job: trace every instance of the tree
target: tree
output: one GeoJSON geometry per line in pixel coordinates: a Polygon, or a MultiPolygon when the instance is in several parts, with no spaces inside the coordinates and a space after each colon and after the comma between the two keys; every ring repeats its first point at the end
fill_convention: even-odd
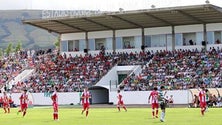
{"type": "Polygon", "coordinates": [[[2,48],[0,48],[0,58],[1,60],[4,53],[2,48]]]}
{"type": "Polygon", "coordinates": [[[21,50],[22,48],[22,44],[20,40],[17,44],[17,46],[15,48],[15,52],[17,52],[21,50]]]}
{"type": "Polygon", "coordinates": [[[59,38],[57,39],[56,39],[55,43],[54,41],[55,48],[59,50],[60,48],[60,42],[59,38]]]}
{"type": "Polygon", "coordinates": [[[9,55],[13,50],[13,48],[12,43],[9,43],[5,51],[6,51],[7,56],[9,56],[9,55]]]}

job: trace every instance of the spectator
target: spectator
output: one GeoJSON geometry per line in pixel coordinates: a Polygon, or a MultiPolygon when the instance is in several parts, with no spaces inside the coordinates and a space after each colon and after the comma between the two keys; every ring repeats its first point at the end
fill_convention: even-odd
{"type": "Polygon", "coordinates": [[[174,107],[173,103],[174,105],[174,102],[173,95],[170,95],[170,98],[168,100],[169,107],[174,107]]]}
{"type": "Polygon", "coordinates": [[[192,39],[190,41],[189,39],[189,44],[192,45],[194,45],[194,43],[192,39]]]}
{"type": "Polygon", "coordinates": [[[221,42],[218,38],[215,42],[215,44],[221,44],[221,42]]]}
{"type": "Polygon", "coordinates": [[[198,97],[195,93],[193,101],[193,106],[191,106],[197,108],[198,107],[200,102],[199,101],[198,97]]]}

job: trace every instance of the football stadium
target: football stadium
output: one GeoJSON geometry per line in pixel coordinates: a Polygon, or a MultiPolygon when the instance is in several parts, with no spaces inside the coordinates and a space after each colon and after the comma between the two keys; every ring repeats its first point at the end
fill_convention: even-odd
{"type": "Polygon", "coordinates": [[[85,124],[96,125],[133,125],[137,124],[144,125],[148,124],[151,125],[159,124],[170,125],[221,125],[222,89],[222,45],[222,8],[208,3],[203,5],[181,6],[127,11],[121,10],[113,12],[92,11],[80,12],[76,15],[67,11],[43,11],[44,18],[40,19],[36,19],[22,20],[23,24],[37,27],[46,30],[50,33],[54,33],[59,34],[59,46],[54,49],[31,51],[22,50],[12,56],[6,56],[1,59],[1,79],[0,83],[1,93],[0,104],[2,108],[2,112],[0,112],[0,123],[3,125],[52,125],[56,124],[63,125],[81,125],[85,124]]]}

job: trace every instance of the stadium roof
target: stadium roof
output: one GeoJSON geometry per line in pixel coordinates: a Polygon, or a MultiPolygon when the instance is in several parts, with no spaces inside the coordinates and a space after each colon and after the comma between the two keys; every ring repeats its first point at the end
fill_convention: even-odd
{"type": "Polygon", "coordinates": [[[186,25],[199,24],[218,23],[222,23],[222,8],[211,4],[203,4],[205,5],[183,6],[179,7],[157,8],[140,10],[128,11],[123,11],[103,13],[98,15],[93,15],[78,17],[65,17],[55,18],[43,19],[27,20],[23,20],[23,24],[28,24],[47,30],[50,32],[55,32],[60,34],[67,33],[89,32],[93,31],[116,30],[124,29],[145,28],[171,26],[186,25]]]}

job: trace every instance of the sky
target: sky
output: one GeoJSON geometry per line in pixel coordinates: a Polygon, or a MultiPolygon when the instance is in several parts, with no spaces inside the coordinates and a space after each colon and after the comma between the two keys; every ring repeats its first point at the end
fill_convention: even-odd
{"type": "MultiPolygon", "coordinates": [[[[151,5],[155,5],[156,8],[168,7],[179,6],[194,5],[205,4],[205,0],[0,0],[0,10],[26,9],[30,9],[51,10],[90,10],[111,11],[117,11],[120,9],[118,8],[123,8],[125,10],[131,10],[146,9],[150,9],[151,5]]],[[[222,7],[222,0],[209,0],[211,4],[222,7]]]]}

